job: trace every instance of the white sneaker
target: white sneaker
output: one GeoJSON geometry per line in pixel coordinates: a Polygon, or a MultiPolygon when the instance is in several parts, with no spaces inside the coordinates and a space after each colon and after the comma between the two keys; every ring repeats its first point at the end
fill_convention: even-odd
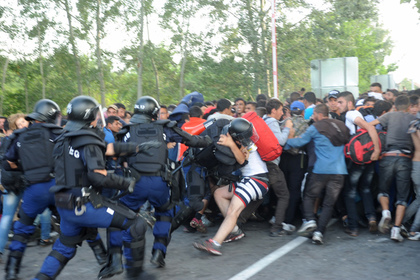
{"type": "Polygon", "coordinates": [[[269,223],[273,225],[274,224],[276,220],[275,216],[271,216],[273,217],[269,220],[269,223]]]}
{"type": "Polygon", "coordinates": [[[312,238],[313,242],[314,243],[320,245],[324,244],[323,243],[323,234],[321,232],[317,231],[316,230],[313,234],[312,238]]]}
{"type": "Polygon", "coordinates": [[[404,239],[401,234],[400,231],[402,230],[398,227],[393,227],[391,231],[391,239],[397,242],[402,242],[404,239]]]}
{"type": "Polygon", "coordinates": [[[284,230],[289,234],[290,234],[296,230],[296,227],[294,225],[288,224],[283,222],[282,225],[283,230],[284,230]]]}
{"type": "Polygon", "coordinates": [[[201,220],[203,224],[207,227],[211,227],[214,226],[214,223],[207,219],[208,218],[204,215],[202,215],[201,220]]]}
{"type": "Polygon", "coordinates": [[[408,239],[414,241],[419,241],[420,239],[420,232],[415,232],[415,234],[413,235],[409,235],[408,239]]]}
{"type": "Polygon", "coordinates": [[[300,236],[307,237],[311,237],[312,233],[316,230],[317,226],[316,221],[314,220],[309,220],[311,221],[304,222],[301,227],[298,231],[298,233],[300,236]]]}
{"type": "Polygon", "coordinates": [[[391,220],[391,214],[389,210],[383,210],[382,213],[382,217],[380,221],[378,226],[378,230],[382,233],[386,233],[389,232],[391,220]]]}

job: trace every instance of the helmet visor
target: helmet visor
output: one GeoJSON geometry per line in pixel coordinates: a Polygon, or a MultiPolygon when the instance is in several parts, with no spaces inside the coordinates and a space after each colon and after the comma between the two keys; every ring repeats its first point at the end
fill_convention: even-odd
{"type": "Polygon", "coordinates": [[[96,119],[97,122],[96,127],[102,129],[106,126],[106,124],[103,109],[101,105],[98,105],[95,109],[97,110],[96,119]]]}

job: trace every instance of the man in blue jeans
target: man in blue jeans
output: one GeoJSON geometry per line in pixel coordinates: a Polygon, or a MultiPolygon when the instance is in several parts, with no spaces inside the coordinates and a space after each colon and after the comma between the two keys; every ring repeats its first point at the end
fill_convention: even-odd
{"type": "Polygon", "coordinates": [[[333,208],[343,186],[344,178],[347,173],[343,150],[344,146],[349,137],[349,131],[343,122],[333,119],[329,119],[328,107],[324,104],[319,104],[314,108],[313,117],[315,123],[306,130],[300,137],[288,140],[284,149],[301,147],[313,140],[315,147],[316,160],[312,174],[304,191],[303,205],[304,215],[306,221],[298,231],[299,235],[312,238],[313,242],[317,244],[323,244],[323,235],[333,212],[333,208]],[[316,200],[325,188],[325,194],[322,207],[322,212],[317,223],[315,219],[314,206],[316,200]]]}
{"type": "Polygon", "coordinates": [[[391,220],[391,214],[389,210],[389,194],[391,185],[394,179],[396,179],[396,203],[395,224],[391,231],[391,239],[398,242],[404,241],[401,232],[401,225],[407,205],[407,201],[410,193],[410,178],[412,166],[412,157],[414,149],[413,142],[410,135],[407,132],[410,122],[417,118],[408,112],[410,104],[408,96],[398,96],[395,101],[396,112],[390,112],[369,123],[375,125],[380,123],[387,130],[385,151],[382,153],[379,165],[380,170],[378,199],[382,207],[382,217],[379,226],[379,230],[384,233],[389,231],[391,220]]]}
{"type": "MultiPolygon", "coordinates": [[[[347,167],[349,175],[348,180],[345,185],[344,192],[345,201],[349,222],[349,226],[345,230],[346,233],[354,237],[358,236],[358,224],[359,218],[357,212],[355,199],[357,194],[357,189],[360,188],[360,193],[365,211],[365,215],[369,222],[369,230],[372,234],[377,231],[376,213],[375,214],[374,201],[371,192],[371,184],[374,172],[374,163],[359,165],[350,161],[347,167]]],[[[366,129],[373,142],[374,147],[374,151],[371,157],[372,162],[378,160],[380,153],[379,138],[376,130],[374,126],[366,122],[363,116],[359,111],[355,110],[355,100],[353,94],[345,90],[338,95],[337,101],[340,114],[345,114],[345,123],[350,131],[350,135],[356,134],[357,129],[362,128],[366,129]]]]}

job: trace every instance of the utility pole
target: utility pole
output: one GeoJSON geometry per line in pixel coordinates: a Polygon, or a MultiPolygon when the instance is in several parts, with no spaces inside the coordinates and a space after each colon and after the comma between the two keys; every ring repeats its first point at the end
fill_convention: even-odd
{"type": "Polygon", "coordinates": [[[276,22],[275,18],[276,12],[276,5],[275,0],[272,0],[272,8],[271,6],[272,14],[271,18],[272,32],[272,55],[273,75],[273,84],[274,90],[273,88],[274,93],[274,97],[278,98],[278,88],[277,67],[277,52],[276,31],[276,22]]]}

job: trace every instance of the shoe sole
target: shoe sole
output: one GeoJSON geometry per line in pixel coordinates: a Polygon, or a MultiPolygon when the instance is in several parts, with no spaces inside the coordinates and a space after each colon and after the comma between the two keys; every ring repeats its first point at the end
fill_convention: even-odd
{"type": "Polygon", "coordinates": [[[193,247],[199,250],[208,252],[214,255],[221,256],[222,254],[221,252],[207,247],[202,245],[201,243],[195,243],[197,242],[193,243],[193,247]]]}
{"type": "Polygon", "coordinates": [[[150,264],[151,263],[156,267],[161,268],[159,267],[164,267],[165,265],[165,263],[157,262],[159,261],[150,260],[150,264]]]}
{"type": "Polygon", "coordinates": [[[307,227],[305,230],[300,230],[297,232],[299,236],[306,237],[311,237],[314,231],[316,230],[317,226],[315,225],[307,227]]]}
{"type": "Polygon", "coordinates": [[[323,245],[323,241],[319,240],[315,239],[317,240],[312,239],[312,243],[318,245],[323,245]]]}
{"type": "Polygon", "coordinates": [[[403,240],[404,239],[392,238],[390,239],[396,242],[402,242],[403,240]]]}
{"type": "Polygon", "coordinates": [[[390,217],[386,217],[388,218],[381,219],[380,224],[379,222],[378,230],[382,233],[389,233],[390,229],[390,223],[391,219],[390,217]]]}
{"type": "Polygon", "coordinates": [[[286,231],[282,231],[278,232],[270,232],[270,237],[279,237],[289,235],[286,231]]]}
{"type": "Polygon", "coordinates": [[[108,274],[102,276],[98,275],[98,279],[105,279],[110,278],[116,275],[122,274],[124,271],[122,268],[121,270],[108,274]]]}
{"type": "Polygon", "coordinates": [[[408,237],[408,240],[415,241],[419,241],[420,239],[420,237],[408,237]]]}
{"type": "Polygon", "coordinates": [[[227,243],[231,242],[236,241],[243,238],[244,236],[245,238],[245,234],[243,233],[233,238],[227,239],[223,241],[223,243],[227,243]]]}

